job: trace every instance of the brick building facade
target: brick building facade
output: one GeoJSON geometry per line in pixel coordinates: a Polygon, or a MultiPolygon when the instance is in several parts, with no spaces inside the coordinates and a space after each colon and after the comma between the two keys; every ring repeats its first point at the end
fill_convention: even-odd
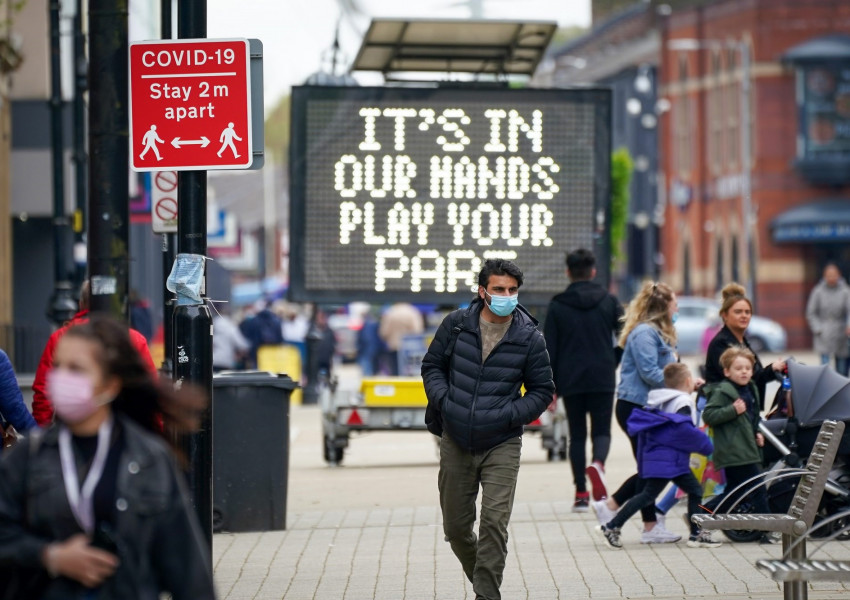
{"type": "MultiPolygon", "coordinates": [[[[675,11],[660,23],[661,55],[659,95],[670,100],[670,110],[660,118],[660,184],[666,191],[666,209],[660,247],[664,260],[661,276],[683,294],[713,296],[729,280],[750,285],[750,268],[744,222],[742,148],[746,145],[743,127],[750,130],[751,239],[757,313],[777,320],[787,328],[789,348],[810,347],[810,334],[804,317],[807,298],[827,259],[838,262],[846,276],[850,274],[850,246],[842,235],[782,237],[775,229],[778,219],[790,218],[796,206],[821,206],[828,197],[840,214],[850,207],[850,181],[812,177],[799,168],[801,141],[798,67],[787,61],[788,50],[830,34],[850,32],[850,3],[843,0],[723,0],[675,11]],[[749,116],[741,110],[747,94],[742,92],[742,44],[746,44],[750,58],[749,116]]],[[[829,128],[850,127],[850,103],[846,122],[829,121],[829,128]]]]}

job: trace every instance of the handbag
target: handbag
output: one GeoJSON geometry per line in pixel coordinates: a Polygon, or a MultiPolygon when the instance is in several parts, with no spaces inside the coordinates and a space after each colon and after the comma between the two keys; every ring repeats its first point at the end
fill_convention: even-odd
{"type": "MultiPolygon", "coordinates": [[[[709,498],[723,493],[725,489],[725,475],[722,469],[717,469],[714,464],[713,459],[713,455],[705,456],[696,453],[692,453],[690,459],[690,466],[692,472],[703,488],[703,498],[709,498]]],[[[714,440],[712,428],[706,425],[701,425],[700,430],[705,432],[714,443],[714,440]]],[[[677,499],[687,495],[680,489],[676,494],[677,499]]]]}
{"type": "MultiPolygon", "coordinates": [[[[0,567],[0,600],[8,600],[33,599],[42,597],[50,584],[52,580],[47,571],[42,567],[25,567],[5,565],[0,567]]],[[[24,438],[19,435],[11,424],[7,423],[6,427],[0,426],[3,438],[3,446],[7,448],[7,436],[15,436],[14,442],[9,442],[11,446],[24,438]]],[[[29,448],[30,457],[35,453],[40,442],[40,438],[36,436],[31,436],[29,448]]],[[[25,468],[29,470],[29,457],[25,468]]]]}
{"type": "Polygon", "coordinates": [[[5,427],[0,423],[0,436],[2,436],[2,448],[9,448],[15,445],[21,438],[20,434],[19,434],[11,423],[6,423],[5,427]]]}
{"type": "MultiPolygon", "coordinates": [[[[443,424],[442,415],[439,407],[434,404],[429,397],[426,407],[424,420],[428,431],[437,437],[441,437],[443,432],[443,424]]],[[[458,336],[462,329],[460,325],[462,319],[460,315],[460,311],[456,311],[457,316],[452,316],[451,326],[453,326],[451,331],[449,340],[443,354],[446,360],[449,362],[453,353],[458,336]]]]}

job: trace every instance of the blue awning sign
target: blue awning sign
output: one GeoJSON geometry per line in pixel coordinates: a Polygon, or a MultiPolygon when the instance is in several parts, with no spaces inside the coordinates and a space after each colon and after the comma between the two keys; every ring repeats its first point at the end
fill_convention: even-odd
{"type": "Polygon", "coordinates": [[[778,226],[773,229],[773,239],[777,242],[813,242],[822,241],[827,242],[850,241],[850,224],[842,223],[824,223],[820,224],[802,224],[778,226]]]}

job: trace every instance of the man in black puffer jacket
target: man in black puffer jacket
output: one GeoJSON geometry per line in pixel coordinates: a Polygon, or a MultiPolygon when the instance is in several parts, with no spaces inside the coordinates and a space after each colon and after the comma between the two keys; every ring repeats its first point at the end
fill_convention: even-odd
{"type": "Polygon", "coordinates": [[[477,600],[498,600],[507,552],[508,525],[512,509],[519,466],[523,426],[538,418],[552,400],[554,388],[548,354],[543,336],[536,327],[538,322],[517,304],[518,290],[523,281],[522,272],[511,262],[499,259],[486,260],[478,279],[478,296],[468,308],[455,311],[444,319],[423,360],[422,374],[429,405],[428,426],[433,433],[442,430],[438,483],[445,535],[472,585],[477,600]],[[473,530],[479,484],[482,489],[481,519],[478,538],[473,530]]]}
{"type": "Polygon", "coordinates": [[[615,389],[616,372],[620,353],[614,342],[622,328],[623,309],[619,301],[602,286],[592,281],[596,275],[595,257],[591,251],[583,248],[569,253],[566,259],[567,274],[571,282],[564,292],[554,297],[549,305],[544,326],[544,334],[552,365],[557,393],[564,401],[569,431],[569,454],[576,490],[573,512],[588,512],[590,499],[586,476],[591,480],[594,501],[608,496],[604,481],[604,465],[610,448],[611,438],[610,430],[615,389]],[[587,418],[589,413],[591,423],[592,463],[586,465],[587,418]]]}

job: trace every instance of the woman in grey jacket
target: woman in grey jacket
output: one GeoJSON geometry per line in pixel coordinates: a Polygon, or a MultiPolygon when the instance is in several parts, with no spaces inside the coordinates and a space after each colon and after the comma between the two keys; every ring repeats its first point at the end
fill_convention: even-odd
{"type": "Polygon", "coordinates": [[[189,507],[173,456],[159,434],[194,422],[198,406],[196,393],[157,388],[130,341],[126,325],[105,317],[94,317],[87,323],[71,327],[59,342],[46,383],[59,422],[50,429],[15,446],[0,462],[0,568],[0,596],[6,598],[155,600],[168,591],[174,600],[210,600],[215,598],[209,558],[194,511],[189,507]]]}
{"type": "Polygon", "coordinates": [[[835,356],[835,369],[840,375],[848,376],[848,335],[850,335],[850,289],[843,279],[837,265],[830,263],[824,268],[823,278],[814,288],[807,302],[806,316],[814,338],[814,350],[819,353],[823,364],[828,364],[831,356],[835,356]]]}

